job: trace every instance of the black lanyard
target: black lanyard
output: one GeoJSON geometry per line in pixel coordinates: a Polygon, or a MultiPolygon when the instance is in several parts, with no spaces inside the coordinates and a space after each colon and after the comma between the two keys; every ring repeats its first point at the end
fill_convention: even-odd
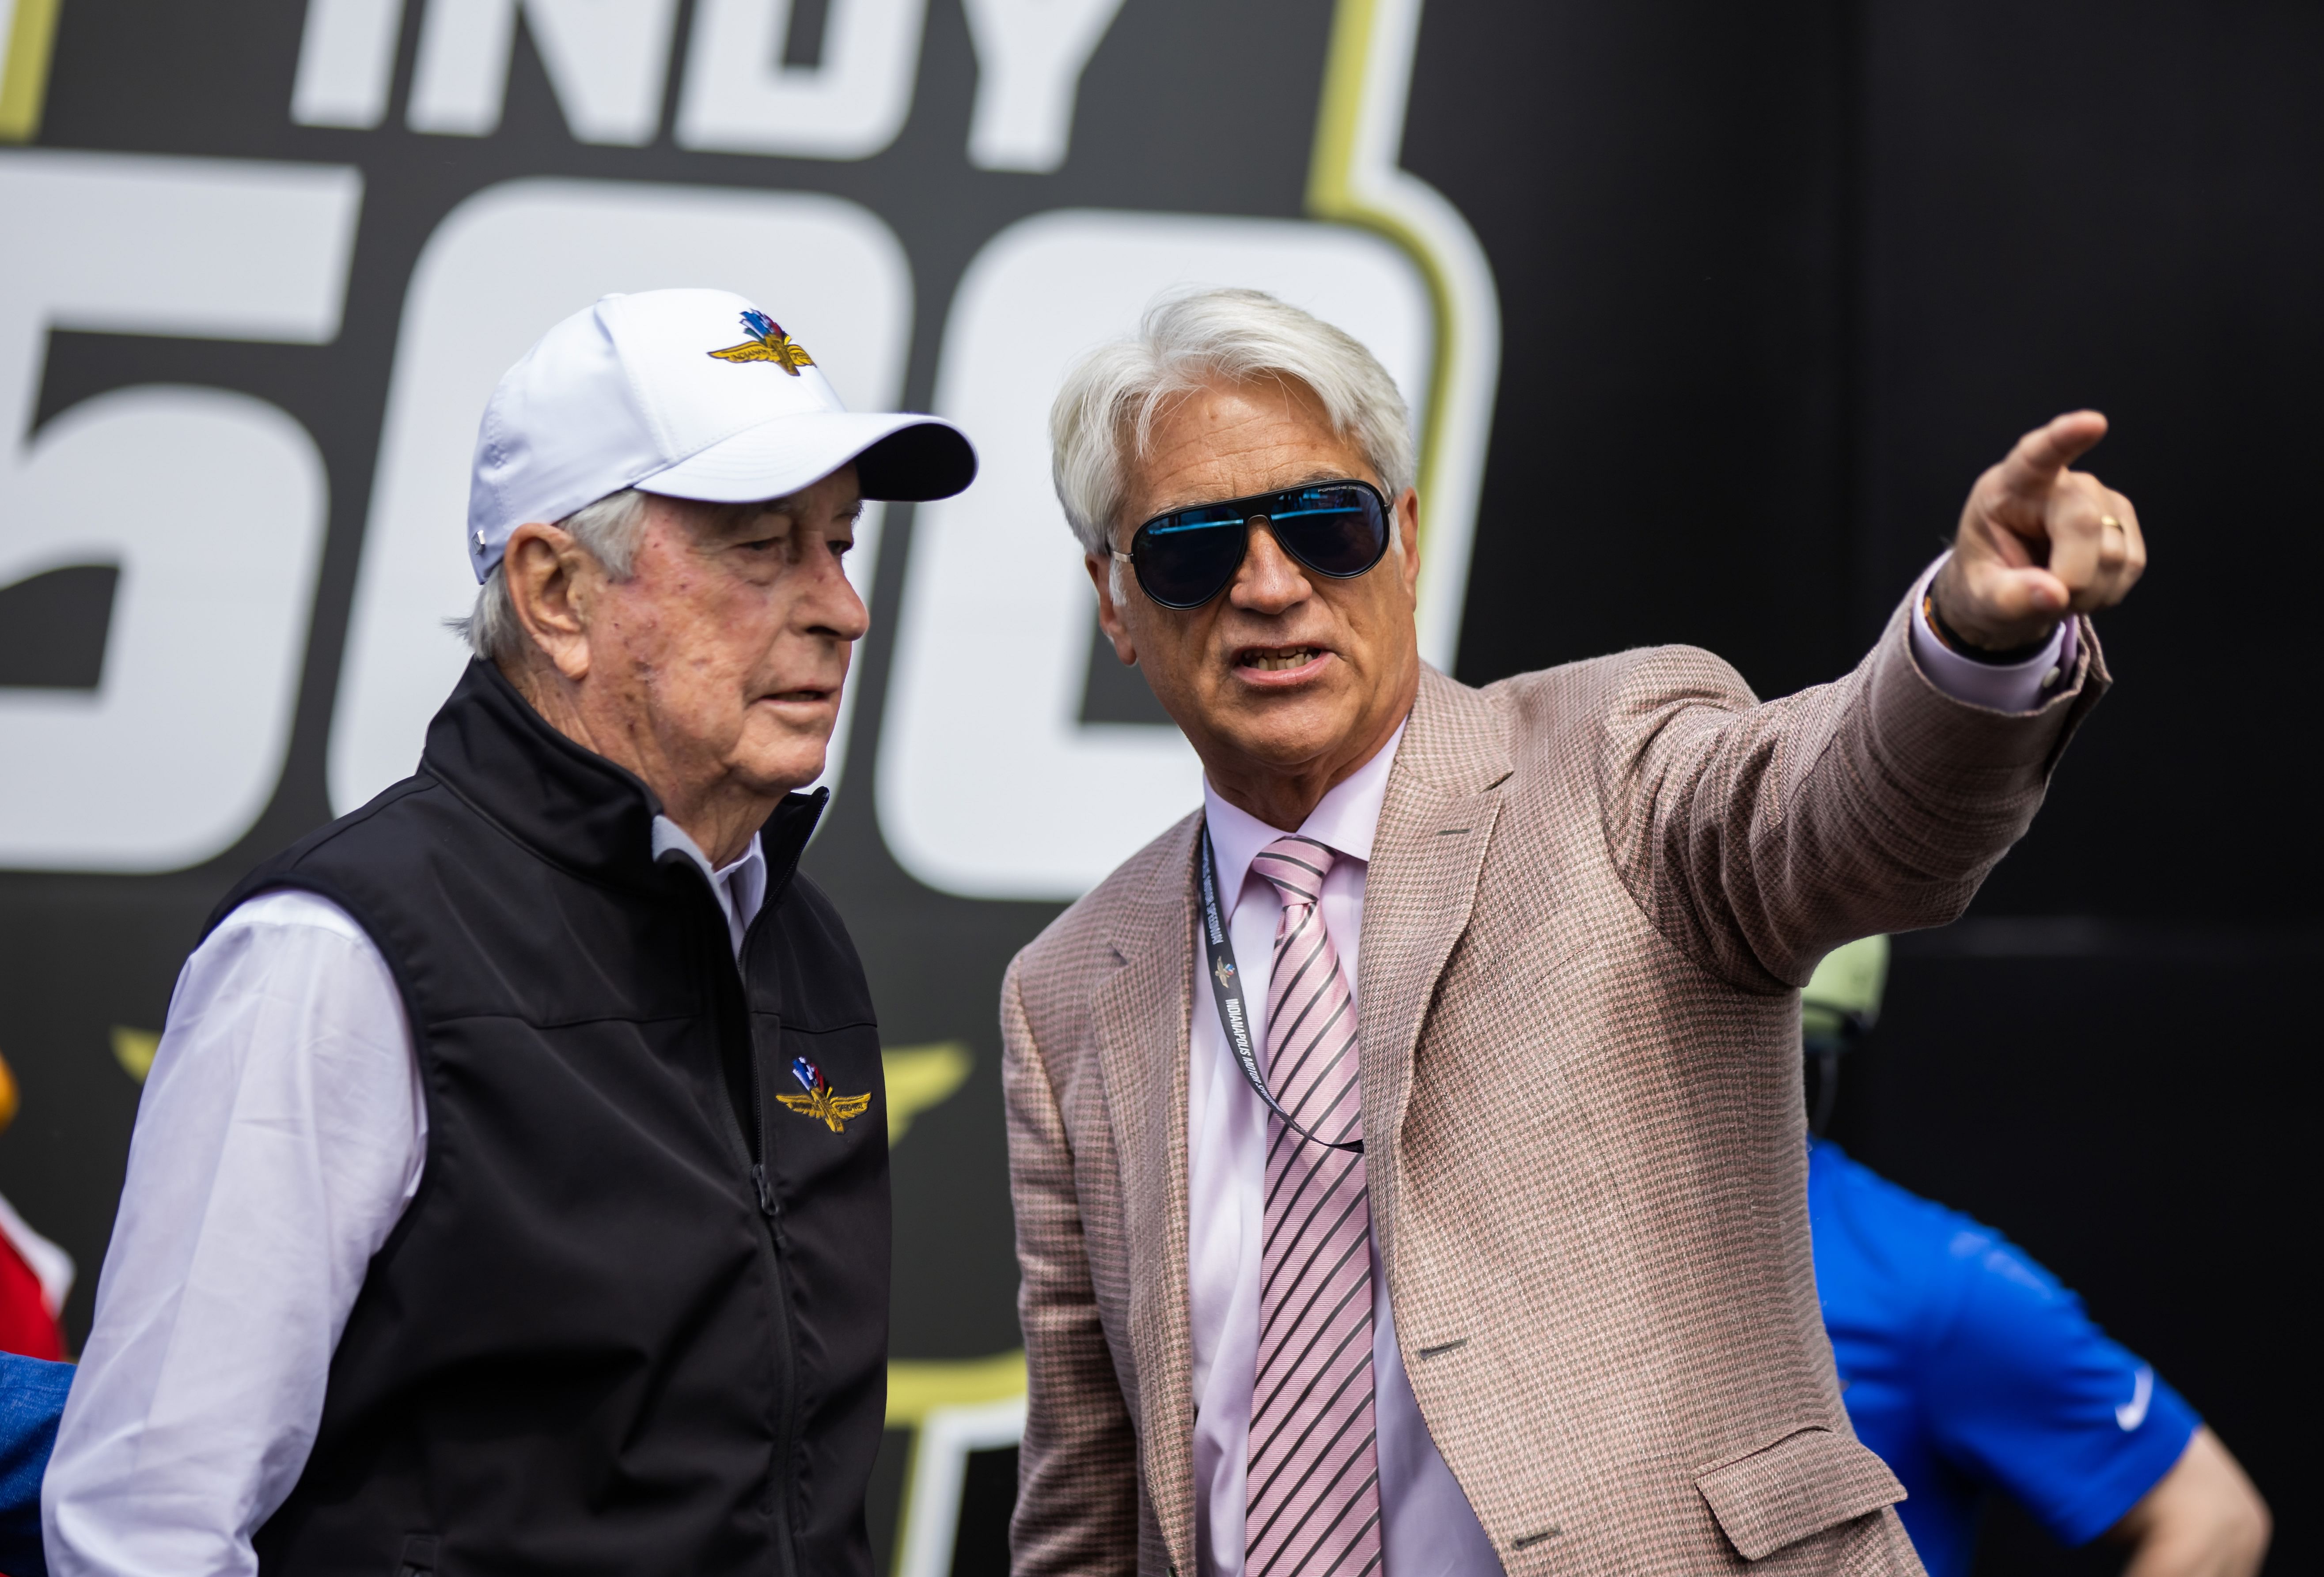
{"type": "MultiPolygon", "coordinates": [[[[1339,1143],[1323,1140],[1296,1121],[1276,1099],[1260,1071],[1250,1035],[1239,969],[1219,900],[1211,839],[1205,823],[1202,832],[1197,887],[1213,992],[1225,1037],[1250,1084],[1282,1123],[1305,1139],[1326,1148],[1360,1155],[1365,1151],[1361,1139],[1339,1143]]],[[[1322,925],[1319,892],[1315,922],[1322,925]]]]}

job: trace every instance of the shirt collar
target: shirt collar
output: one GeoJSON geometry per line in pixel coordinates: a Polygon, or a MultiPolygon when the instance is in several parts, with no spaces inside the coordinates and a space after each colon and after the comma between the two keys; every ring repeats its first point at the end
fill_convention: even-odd
{"type": "MultiPolygon", "coordinates": [[[[1369,862],[1390,774],[1406,725],[1400,724],[1396,732],[1362,766],[1327,793],[1297,831],[1328,846],[1342,857],[1369,862]]],[[[1204,809],[1222,892],[1230,917],[1237,908],[1250,863],[1268,844],[1286,834],[1226,802],[1204,776],[1204,809]]]]}
{"type": "MultiPolygon", "coordinates": [[[[655,862],[663,851],[681,847],[659,836],[662,805],[649,785],[622,767],[579,745],[550,726],[490,662],[473,658],[453,692],[430,723],[420,768],[543,860],[629,890],[659,891],[655,862]]],[[[770,894],[780,898],[828,800],[829,789],[788,794],[774,806],[745,859],[728,868],[740,882],[734,892],[752,917],[770,894]],[[742,866],[754,858],[755,871],[746,876],[742,866]]],[[[687,855],[708,870],[700,851],[684,839],[687,855]]],[[[711,872],[714,890],[727,891],[717,872],[711,872]]]]}
{"type": "Polygon", "coordinates": [[[760,835],[754,833],[743,855],[725,866],[714,869],[707,857],[687,833],[667,815],[656,815],[652,826],[652,855],[657,859],[674,848],[687,857],[700,868],[739,923],[738,929],[747,929],[764,902],[767,867],[760,835]]]}

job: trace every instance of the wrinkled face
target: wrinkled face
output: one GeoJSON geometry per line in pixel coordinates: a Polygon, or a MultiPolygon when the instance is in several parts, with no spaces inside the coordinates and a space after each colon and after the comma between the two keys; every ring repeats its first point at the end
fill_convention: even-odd
{"type": "MultiPolygon", "coordinates": [[[[1101,621],[1122,659],[1138,663],[1157,698],[1202,755],[1215,782],[1238,773],[1302,776],[1361,763],[1408,711],[1419,675],[1414,603],[1417,570],[1417,500],[1408,489],[1394,503],[1399,546],[1366,573],[1345,581],[1311,573],[1285,553],[1266,527],[1252,527],[1245,559],[1230,588],[1202,608],[1167,610],[1147,599],[1126,564],[1117,580],[1102,560],[1087,560],[1101,599],[1101,621]]],[[[1382,486],[1351,440],[1333,429],[1319,402],[1304,388],[1266,381],[1209,386],[1170,405],[1156,420],[1148,450],[1131,472],[1112,541],[1124,553],[1139,524],[1165,511],[1323,481],[1354,479],[1382,486]]]]}
{"type": "Polygon", "coordinates": [[[798,788],[821,775],[854,643],[868,628],[867,611],[842,570],[862,505],[852,464],[797,494],[761,505],[717,506],[654,497],[628,581],[601,580],[591,589],[585,615],[589,671],[584,704],[594,727],[612,727],[626,738],[649,782],[669,800],[687,799],[725,784],[765,795],[798,788]]]}

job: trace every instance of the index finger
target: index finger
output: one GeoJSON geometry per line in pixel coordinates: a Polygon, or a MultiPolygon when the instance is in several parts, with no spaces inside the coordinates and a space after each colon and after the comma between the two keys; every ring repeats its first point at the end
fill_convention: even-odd
{"type": "Polygon", "coordinates": [[[2019,497],[2036,498],[2045,495],[2070,464],[2105,437],[2108,423],[2100,412],[2087,409],[2061,415],[2020,438],[2000,468],[2000,482],[2009,492],[2019,497]]]}

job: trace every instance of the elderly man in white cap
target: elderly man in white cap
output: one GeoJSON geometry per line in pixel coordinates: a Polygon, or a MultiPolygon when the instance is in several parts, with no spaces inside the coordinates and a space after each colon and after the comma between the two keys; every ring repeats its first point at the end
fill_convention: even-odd
{"type": "Polygon", "coordinates": [[[466,630],[477,656],[433,722],[414,775],[256,870],[227,897],[181,976],[143,1102],[90,1338],[45,1485],[51,1570],[78,1573],[435,1572],[867,1574],[862,1494],[882,1427],[890,1220],[879,1041],[865,980],[837,912],[795,867],[824,800],[796,792],[820,775],[863,607],[840,569],[862,499],[936,499],[967,486],[976,460],[958,431],[924,416],[846,413],[802,346],[750,302],[719,291],[675,290],[609,298],[555,326],[499,385],[479,431],[466,546],[483,589],[466,630]]]}

